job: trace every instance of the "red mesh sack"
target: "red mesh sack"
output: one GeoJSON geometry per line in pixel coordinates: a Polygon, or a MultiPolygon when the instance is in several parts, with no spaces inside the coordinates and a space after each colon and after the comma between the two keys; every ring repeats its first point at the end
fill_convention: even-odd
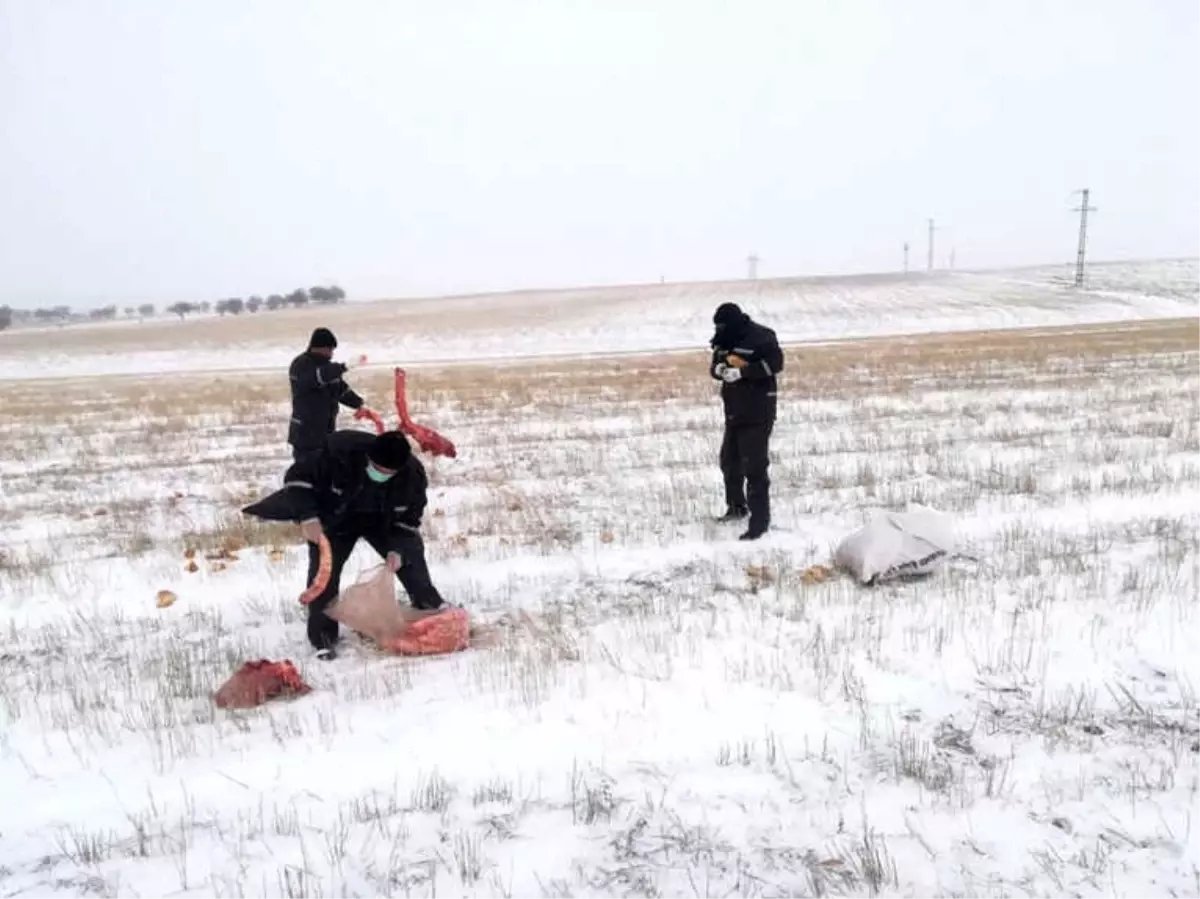
{"type": "Polygon", "coordinates": [[[404,655],[430,655],[456,652],[466,649],[469,643],[469,619],[466,611],[456,606],[410,622],[401,634],[381,642],[381,646],[388,651],[404,655]]]}
{"type": "Polygon", "coordinates": [[[422,450],[436,456],[456,457],[456,449],[453,443],[447,438],[430,428],[413,422],[408,412],[406,392],[406,372],[401,368],[395,368],[395,398],[398,416],[400,420],[400,431],[415,439],[422,450]]]}
{"type": "Polygon", "coordinates": [[[263,659],[246,663],[218,689],[214,697],[216,705],[221,708],[248,708],[257,706],[272,698],[283,696],[299,696],[311,692],[311,687],[304,682],[290,660],[275,662],[263,659]]]}
{"type": "Polygon", "coordinates": [[[367,420],[371,421],[376,430],[376,434],[382,434],[386,429],[385,423],[380,415],[376,412],[364,406],[356,410],[353,416],[354,420],[367,420]]]}

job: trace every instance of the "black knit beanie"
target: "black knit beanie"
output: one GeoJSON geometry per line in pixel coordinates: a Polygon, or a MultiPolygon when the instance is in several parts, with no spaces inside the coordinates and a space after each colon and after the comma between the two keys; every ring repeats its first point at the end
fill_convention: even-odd
{"type": "Polygon", "coordinates": [[[378,435],[370,447],[367,454],[369,460],[381,468],[393,471],[397,471],[404,467],[411,456],[412,452],[410,444],[404,435],[398,431],[389,431],[378,435]]]}
{"type": "Polygon", "coordinates": [[[335,349],[338,344],[335,336],[329,329],[321,327],[314,330],[309,341],[309,349],[335,349]]]}

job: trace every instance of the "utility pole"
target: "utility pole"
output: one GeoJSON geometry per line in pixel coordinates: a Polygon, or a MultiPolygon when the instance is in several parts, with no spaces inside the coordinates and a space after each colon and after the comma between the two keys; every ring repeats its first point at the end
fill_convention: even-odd
{"type": "Polygon", "coordinates": [[[753,253],[747,257],[748,269],[748,280],[757,280],[757,265],[760,260],[758,256],[753,253]]]}
{"type": "Polygon", "coordinates": [[[1080,222],[1075,281],[1075,286],[1080,287],[1084,285],[1087,226],[1088,211],[1097,211],[1095,207],[1089,206],[1089,200],[1090,190],[1085,188],[1081,191],[1082,197],[1081,205],[1072,210],[1080,213],[1080,222]]]}
{"type": "Polygon", "coordinates": [[[956,248],[952,247],[950,252],[949,259],[949,267],[951,271],[955,268],[956,252],[956,248]]]}
{"type": "Polygon", "coordinates": [[[927,269],[932,272],[934,266],[934,236],[935,228],[934,219],[930,218],[928,221],[928,246],[927,269]]]}
{"type": "Polygon", "coordinates": [[[907,241],[903,244],[904,266],[904,273],[907,275],[909,271],[909,251],[910,247],[907,241]]]}

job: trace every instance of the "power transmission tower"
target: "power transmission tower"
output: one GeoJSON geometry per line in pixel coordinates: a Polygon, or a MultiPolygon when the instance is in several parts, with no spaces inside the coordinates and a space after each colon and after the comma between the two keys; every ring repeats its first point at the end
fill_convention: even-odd
{"type": "Polygon", "coordinates": [[[934,240],[935,226],[934,221],[931,217],[928,221],[928,246],[927,269],[932,272],[934,266],[934,240]]]}
{"type": "Polygon", "coordinates": [[[1077,193],[1082,193],[1082,200],[1079,206],[1074,208],[1080,215],[1079,241],[1078,246],[1075,279],[1075,286],[1080,287],[1084,285],[1087,228],[1087,217],[1089,211],[1097,211],[1096,207],[1089,206],[1089,200],[1090,190],[1085,188],[1077,193]]]}
{"type": "Polygon", "coordinates": [[[909,271],[909,251],[910,247],[907,241],[903,244],[904,266],[904,273],[907,275],[909,271]]]}
{"type": "Polygon", "coordinates": [[[748,280],[757,280],[757,267],[760,260],[758,256],[753,253],[747,257],[748,269],[748,280]]]}

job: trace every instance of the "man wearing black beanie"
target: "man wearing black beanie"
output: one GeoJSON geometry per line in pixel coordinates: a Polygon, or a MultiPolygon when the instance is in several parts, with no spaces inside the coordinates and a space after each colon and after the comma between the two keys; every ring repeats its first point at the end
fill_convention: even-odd
{"type": "Polygon", "coordinates": [[[748,527],[739,540],[756,540],[765,534],[770,527],[769,468],[769,442],[776,418],[777,396],[777,375],[784,367],[783,354],[773,330],[755,322],[734,303],[722,303],[713,314],[715,333],[710,342],[713,351],[709,376],[722,382],[720,390],[726,419],[719,460],[724,482],[726,512],[718,521],[726,522],[739,520],[749,515],[748,527]]]}
{"type": "Polygon", "coordinates": [[[292,361],[289,371],[292,409],[287,442],[292,446],[294,459],[319,449],[335,428],[340,404],[356,410],[364,406],[364,401],[344,380],[347,365],[332,361],[332,354],[337,345],[336,337],[329,329],[323,327],[313,330],[307,350],[292,361]]]}
{"type": "Polygon", "coordinates": [[[320,660],[335,658],[340,624],[323,613],[339,593],[342,569],[360,539],[365,539],[395,573],[415,608],[426,610],[438,609],[445,603],[430,578],[420,528],[427,501],[428,480],[424,467],[403,434],[393,430],[377,436],[360,430],[339,430],[330,435],[324,446],[292,464],[284,476],[284,487],[241,511],[265,520],[298,522],[309,546],[308,586],[316,580],[319,564],[319,541],[323,534],[329,541],[333,565],[328,583],[320,595],[308,605],[307,635],[320,660]]]}

